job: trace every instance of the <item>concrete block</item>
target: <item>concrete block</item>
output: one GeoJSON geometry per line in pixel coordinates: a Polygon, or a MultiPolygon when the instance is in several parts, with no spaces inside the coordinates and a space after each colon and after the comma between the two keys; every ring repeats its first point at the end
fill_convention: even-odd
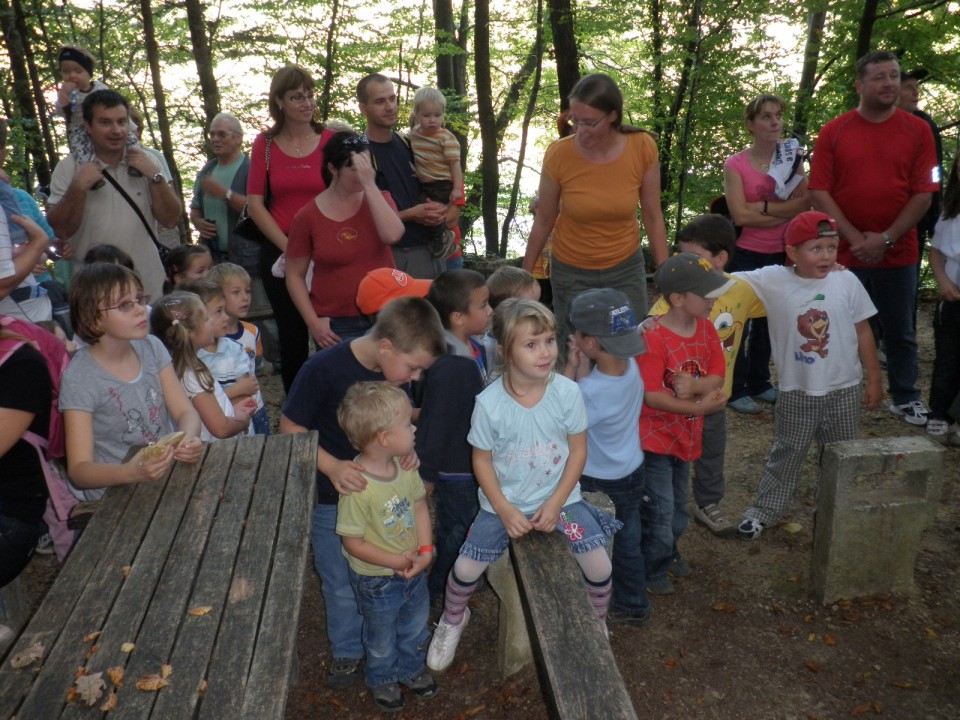
{"type": "Polygon", "coordinates": [[[824,605],[839,599],[909,589],[913,584],[913,571],[921,534],[933,521],[941,493],[943,448],[924,436],[834,442],[825,448],[822,462],[811,570],[812,590],[824,605]]]}
{"type": "Polygon", "coordinates": [[[506,552],[486,570],[487,580],[500,600],[499,619],[498,662],[502,678],[506,678],[522,669],[533,662],[532,648],[510,553],[506,552]]]}

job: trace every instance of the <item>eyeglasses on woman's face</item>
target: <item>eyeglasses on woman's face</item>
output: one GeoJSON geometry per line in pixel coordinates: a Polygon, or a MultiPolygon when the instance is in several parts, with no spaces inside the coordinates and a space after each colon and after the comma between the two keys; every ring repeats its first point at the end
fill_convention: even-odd
{"type": "Polygon", "coordinates": [[[575,129],[579,127],[585,127],[590,129],[594,128],[611,114],[612,111],[606,113],[598,119],[590,121],[591,120],[579,120],[569,116],[565,123],[570,127],[575,129]]]}
{"type": "Polygon", "coordinates": [[[141,294],[132,300],[126,300],[114,306],[103,308],[100,312],[107,312],[113,310],[117,310],[123,314],[127,314],[133,311],[137,306],[144,307],[147,303],[149,299],[146,295],[141,294]]]}
{"type": "Polygon", "coordinates": [[[314,97],[313,93],[298,92],[287,96],[285,101],[295,104],[314,103],[314,97]]]}

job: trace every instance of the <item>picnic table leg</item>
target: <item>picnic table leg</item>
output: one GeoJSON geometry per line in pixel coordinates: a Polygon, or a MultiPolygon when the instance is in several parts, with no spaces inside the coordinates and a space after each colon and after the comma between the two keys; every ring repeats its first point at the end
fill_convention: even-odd
{"type": "Polygon", "coordinates": [[[487,579],[500,601],[498,653],[498,663],[502,679],[506,678],[522,669],[533,662],[533,655],[527,626],[521,602],[515,573],[512,564],[512,557],[508,551],[487,568],[487,579]]]}

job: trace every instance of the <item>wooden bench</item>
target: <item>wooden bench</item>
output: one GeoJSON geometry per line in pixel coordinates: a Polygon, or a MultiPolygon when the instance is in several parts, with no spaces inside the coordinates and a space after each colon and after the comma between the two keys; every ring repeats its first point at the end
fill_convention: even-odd
{"type": "Polygon", "coordinates": [[[0,666],[0,718],[103,717],[99,710],[115,687],[107,670],[120,667],[124,674],[110,718],[281,718],[296,668],[296,637],[314,497],[317,436],[315,432],[296,435],[260,436],[212,443],[199,464],[176,464],[164,481],[113,488],[108,492],[44,600],[0,666]],[[78,700],[66,701],[80,668],[89,675],[103,672],[104,695],[91,706],[78,700]],[[22,669],[12,668],[10,658],[38,642],[43,646],[41,662],[22,669]],[[137,681],[148,675],[161,675],[169,665],[168,687],[153,692],[136,689],[137,681]]]}
{"type": "Polygon", "coordinates": [[[510,543],[517,581],[543,689],[552,717],[562,720],[628,720],[637,718],[608,641],[583,588],[583,576],[564,536],[559,533],[532,532],[510,543]]]}

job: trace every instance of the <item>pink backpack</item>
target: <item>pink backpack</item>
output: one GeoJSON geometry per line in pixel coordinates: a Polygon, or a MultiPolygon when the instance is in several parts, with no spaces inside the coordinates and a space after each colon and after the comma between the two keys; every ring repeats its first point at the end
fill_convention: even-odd
{"type": "Polygon", "coordinates": [[[65,457],[65,438],[63,417],[58,405],[61,378],[70,360],[70,356],[61,340],[46,330],[32,323],[8,316],[0,315],[0,328],[10,337],[0,338],[0,366],[22,346],[29,343],[39,351],[46,361],[52,383],[50,425],[47,439],[27,431],[22,438],[37,449],[45,476],[50,497],[43,517],[50,530],[57,556],[62,562],[74,542],[75,533],[67,528],[69,513],[78,501],[69,490],[61,462],[65,457]]]}

